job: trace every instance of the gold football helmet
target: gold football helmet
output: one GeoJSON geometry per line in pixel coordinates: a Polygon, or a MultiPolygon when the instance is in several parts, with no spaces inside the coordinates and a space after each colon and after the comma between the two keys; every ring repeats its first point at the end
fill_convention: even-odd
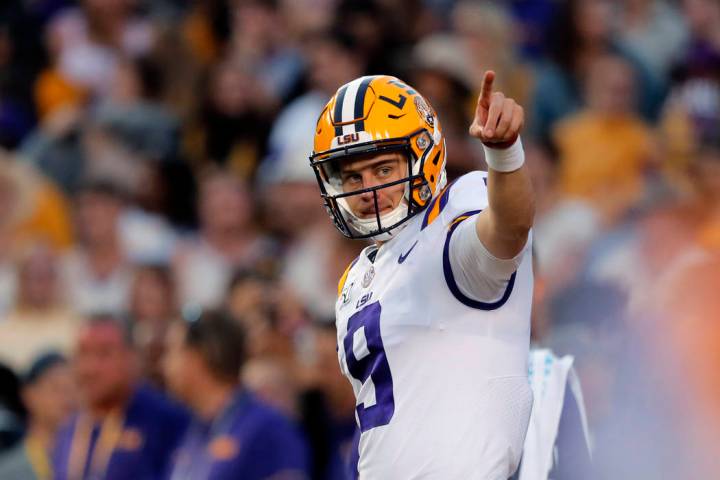
{"type": "Polygon", "coordinates": [[[380,75],[358,78],[340,87],[321,113],[317,123],[314,140],[314,150],[309,160],[315,172],[327,210],[339,231],[349,238],[372,238],[383,242],[392,237],[406,221],[426,207],[445,185],[446,146],[440,125],[433,109],[419,93],[395,77],[380,75]],[[406,176],[400,180],[350,192],[343,191],[339,165],[348,158],[389,151],[401,151],[407,160],[406,176]],[[405,192],[402,201],[393,211],[382,215],[376,213],[375,218],[359,218],[348,206],[347,197],[372,192],[377,206],[377,191],[401,183],[405,183],[405,192]]]}

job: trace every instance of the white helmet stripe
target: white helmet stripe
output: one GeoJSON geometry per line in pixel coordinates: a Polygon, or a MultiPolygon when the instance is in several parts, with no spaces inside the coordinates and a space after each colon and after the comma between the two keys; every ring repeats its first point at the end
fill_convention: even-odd
{"type": "MultiPolygon", "coordinates": [[[[355,102],[359,87],[364,77],[361,77],[350,82],[347,86],[342,107],[342,122],[352,122],[355,118],[355,102]]],[[[343,126],[343,134],[355,133],[355,123],[349,123],[343,126]]]]}
{"type": "MultiPolygon", "coordinates": [[[[364,107],[366,94],[370,84],[377,76],[364,76],[358,88],[355,100],[354,115],[353,115],[355,119],[360,119],[364,117],[364,107]]],[[[365,130],[364,120],[357,120],[354,125],[357,132],[361,132],[365,130]]]]}

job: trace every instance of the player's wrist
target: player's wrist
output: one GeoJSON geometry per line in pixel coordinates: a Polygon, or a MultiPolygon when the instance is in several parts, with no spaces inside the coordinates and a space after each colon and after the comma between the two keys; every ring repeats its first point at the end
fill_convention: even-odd
{"type": "Polygon", "coordinates": [[[510,172],[520,169],[525,162],[521,138],[518,136],[512,143],[508,142],[502,144],[489,144],[483,143],[483,148],[486,162],[489,168],[501,172],[510,172]]]}

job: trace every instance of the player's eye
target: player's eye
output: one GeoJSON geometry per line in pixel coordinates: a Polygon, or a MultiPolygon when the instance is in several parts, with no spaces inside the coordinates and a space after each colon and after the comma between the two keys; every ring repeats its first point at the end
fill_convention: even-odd
{"type": "Polygon", "coordinates": [[[349,174],[343,174],[343,184],[346,185],[359,185],[362,181],[362,176],[359,174],[355,173],[351,173],[349,174]]]}
{"type": "Polygon", "coordinates": [[[390,176],[393,172],[393,168],[390,166],[386,165],[378,168],[377,172],[379,177],[386,177],[390,176]]]}

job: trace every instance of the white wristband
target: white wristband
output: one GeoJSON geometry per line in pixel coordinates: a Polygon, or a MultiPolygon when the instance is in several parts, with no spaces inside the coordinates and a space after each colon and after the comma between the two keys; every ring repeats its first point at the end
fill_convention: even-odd
{"type": "Polygon", "coordinates": [[[483,148],[486,162],[489,168],[501,172],[511,172],[520,168],[524,163],[525,159],[521,140],[519,136],[516,141],[510,146],[506,148],[491,148],[483,144],[483,148]]]}

